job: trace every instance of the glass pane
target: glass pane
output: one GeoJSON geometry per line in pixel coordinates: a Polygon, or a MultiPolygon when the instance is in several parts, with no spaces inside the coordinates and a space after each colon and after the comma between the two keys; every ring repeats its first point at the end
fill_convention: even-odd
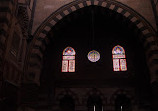
{"type": "Polygon", "coordinates": [[[124,49],[122,49],[124,48],[119,45],[118,45],[114,47],[112,51],[112,54],[121,54],[122,55],[123,54],[124,56],[125,52],[124,49]]]}
{"type": "Polygon", "coordinates": [[[62,72],[68,72],[68,61],[63,60],[62,63],[62,72]]]}
{"type": "Polygon", "coordinates": [[[64,55],[75,55],[75,51],[72,47],[68,47],[64,49],[63,54],[64,55]]]}
{"type": "Polygon", "coordinates": [[[113,59],[113,70],[116,71],[120,71],[119,64],[119,59],[113,59]]]}
{"type": "Polygon", "coordinates": [[[69,60],[69,72],[75,72],[75,60],[69,60]]]}
{"type": "Polygon", "coordinates": [[[121,71],[126,71],[127,69],[126,63],[126,59],[120,59],[120,65],[121,71]]]}

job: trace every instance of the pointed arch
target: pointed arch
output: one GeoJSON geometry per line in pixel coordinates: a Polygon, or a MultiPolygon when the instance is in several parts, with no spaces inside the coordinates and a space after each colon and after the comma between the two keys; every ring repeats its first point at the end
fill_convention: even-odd
{"type": "Polygon", "coordinates": [[[107,99],[101,91],[102,90],[100,90],[96,88],[93,88],[91,89],[84,95],[83,102],[84,100],[83,104],[86,105],[87,105],[87,104],[89,97],[97,96],[98,97],[102,100],[102,104],[103,106],[107,104],[107,99]]]}
{"type": "Polygon", "coordinates": [[[140,40],[141,40],[145,50],[147,61],[148,66],[150,70],[150,74],[152,79],[151,82],[158,78],[157,74],[158,70],[158,62],[154,62],[158,60],[157,54],[158,50],[156,32],[148,21],[135,11],[129,7],[117,1],[113,0],[78,0],[70,3],[64,6],[63,6],[49,16],[38,28],[35,32],[33,36],[33,39],[30,44],[26,58],[25,63],[24,71],[27,81],[33,81],[39,84],[39,80],[41,71],[42,63],[43,53],[49,43],[49,39],[47,36],[48,32],[50,31],[52,27],[54,27],[56,23],[66,16],[70,14],[76,10],[89,6],[94,5],[109,9],[121,14],[131,21],[132,25],[134,23],[137,28],[134,30],[140,30],[141,33],[139,34],[140,40]],[[42,59],[36,59],[34,55],[38,56],[42,59]],[[32,73],[34,76],[33,80],[32,77],[32,73]]]}
{"type": "Polygon", "coordinates": [[[62,90],[57,93],[55,97],[55,104],[60,104],[60,100],[63,98],[64,98],[65,95],[68,95],[72,97],[75,102],[75,105],[79,105],[80,103],[78,96],[75,92],[68,88],[63,90],[62,90]]]}
{"type": "Polygon", "coordinates": [[[131,101],[133,105],[135,102],[134,96],[131,90],[127,89],[118,89],[116,90],[115,90],[113,94],[112,94],[110,99],[110,103],[114,105],[115,103],[116,97],[117,99],[117,95],[126,95],[131,101]]]}

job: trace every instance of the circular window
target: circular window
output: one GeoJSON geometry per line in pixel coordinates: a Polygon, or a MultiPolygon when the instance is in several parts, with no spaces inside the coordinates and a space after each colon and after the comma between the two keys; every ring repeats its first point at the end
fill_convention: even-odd
{"type": "Polygon", "coordinates": [[[99,52],[98,52],[94,50],[90,51],[88,54],[88,58],[91,62],[95,62],[99,60],[100,59],[100,55],[99,52]]]}

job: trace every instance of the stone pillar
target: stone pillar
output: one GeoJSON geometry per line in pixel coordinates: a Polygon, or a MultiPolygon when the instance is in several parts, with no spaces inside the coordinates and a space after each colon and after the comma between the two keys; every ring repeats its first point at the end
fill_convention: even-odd
{"type": "Polygon", "coordinates": [[[154,81],[151,86],[152,88],[152,111],[158,111],[158,80],[156,81],[154,81]]]}

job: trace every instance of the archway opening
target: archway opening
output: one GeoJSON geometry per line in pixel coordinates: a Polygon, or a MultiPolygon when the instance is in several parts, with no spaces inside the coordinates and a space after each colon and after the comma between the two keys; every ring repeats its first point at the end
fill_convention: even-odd
{"type": "Polygon", "coordinates": [[[88,97],[87,105],[88,111],[103,111],[103,107],[101,98],[97,95],[92,95],[88,97]]]}
{"type": "Polygon", "coordinates": [[[115,100],[115,111],[132,111],[132,110],[131,107],[132,109],[131,102],[130,98],[129,98],[124,94],[118,94],[115,100]]]}

